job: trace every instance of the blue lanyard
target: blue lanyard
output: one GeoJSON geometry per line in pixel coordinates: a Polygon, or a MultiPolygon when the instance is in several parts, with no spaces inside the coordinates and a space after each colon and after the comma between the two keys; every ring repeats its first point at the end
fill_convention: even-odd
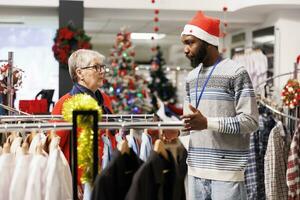
{"type": "MultiPolygon", "coordinates": [[[[198,98],[197,90],[198,92],[198,87],[199,77],[202,67],[200,70],[199,68],[199,72],[198,74],[196,88],[195,87],[196,93],[196,108],[198,108],[199,104],[203,94],[208,82],[211,77],[212,74],[216,67],[220,62],[222,60],[220,56],[217,61],[214,63],[213,67],[210,72],[203,86],[200,94],[198,98]]],[[[202,66],[203,68],[203,63],[202,66]]]]}

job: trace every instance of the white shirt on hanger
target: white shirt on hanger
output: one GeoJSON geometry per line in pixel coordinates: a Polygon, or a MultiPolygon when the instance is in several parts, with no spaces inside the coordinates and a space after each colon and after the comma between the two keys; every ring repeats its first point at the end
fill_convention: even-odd
{"type": "Polygon", "coordinates": [[[26,190],[28,177],[29,170],[29,166],[32,158],[32,155],[28,154],[24,154],[19,156],[16,162],[16,165],[11,182],[11,184],[9,190],[9,199],[12,200],[24,200],[24,195],[26,190]]]}
{"type": "Polygon", "coordinates": [[[0,193],[1,199],[6,200],[10,199],[9,198],[9,190],[11,183],[14,171],[15,165],[15,155],[11,153],[5,153],[0,156],[0,193]]]}
{"type": "Polygon", "coordinates": [[[48,158],[45,156],[37,154],[35,154],[30,164],[30,169],[29,171],[27,185],[25,195],[25,200],[44,200],[45,196],[46,179],[47,175],[45,172],[46,172],[47,162],[48,158]]]}
{"type": "Polygon", "coordinates": [[[56,138],[53,138],[50,144],[48,162],[46,170],[47,175],[46,182],[46,187],[45,200],[65,200],[72,199],[72,177],[68,163],[61,150],[58,146],[60,139],[59,137],[54,137],[56,138]]]}

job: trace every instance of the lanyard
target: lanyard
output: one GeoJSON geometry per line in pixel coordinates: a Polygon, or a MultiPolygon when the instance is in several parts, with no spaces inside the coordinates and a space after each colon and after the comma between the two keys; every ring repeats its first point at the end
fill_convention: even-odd
{"type": "MultiPolygon", "coordinates": [[[[220,62],[222,60],[220,56],[217,61],[214,63],[213,67],[210,72],[203,86],[200,94],[198,98],[198,96],[197,92],[198,88],[199,77],[202,67],[200,70],[199,68],[199,72],[198,74],[196,88],[195,87],[196,93],[196,108],[198,108],[199,104],[205,89],[208,82],[211,77],[212,74],[216,67],[220,62]]],[[[203,68],[203,65],[202,66],[203,68]]]]}

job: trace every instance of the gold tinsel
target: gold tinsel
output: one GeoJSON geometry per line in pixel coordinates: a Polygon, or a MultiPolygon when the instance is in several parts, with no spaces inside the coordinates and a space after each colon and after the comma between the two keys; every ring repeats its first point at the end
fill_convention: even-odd
{"type": "MultiPolygon", "coordinates": [[[[77,121],[78,125],[81,129],[80,134],[78,138],[78,166],[83,170],[83,174],[81,178],[81,183],[92,183],[93,171],[93,152],[92,148],[93,138],[93,133],[92,126],[93,120],[91,116],[78,116],[77,121]]],[[[83,111],[94,110],[98,110],[99,120],[101,119],[102,111],[101,107],[98,105],[97,101],[90,96],[86,94],[77,94],[71,98],[66,101],[63,105],[62,113],[64,120],[69,121],[67,122],[72,122],[73,111],[78,110],[83,111]]]]}

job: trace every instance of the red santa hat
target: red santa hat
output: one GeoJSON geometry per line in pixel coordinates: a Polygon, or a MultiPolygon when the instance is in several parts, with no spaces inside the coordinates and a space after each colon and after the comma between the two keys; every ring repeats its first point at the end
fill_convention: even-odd
{"type": "Polygon", "coordinates": [[[182,33],[181,32],[181,36],[184,35],[192,35],[206,42],[215,46],[219,46],[219,42],[220,28],[219,29],[220,20],[218,19],[212,18],[204,15],[204,13],[200,11],[198,11],[192,20],[186,24],[182,33]]]}

